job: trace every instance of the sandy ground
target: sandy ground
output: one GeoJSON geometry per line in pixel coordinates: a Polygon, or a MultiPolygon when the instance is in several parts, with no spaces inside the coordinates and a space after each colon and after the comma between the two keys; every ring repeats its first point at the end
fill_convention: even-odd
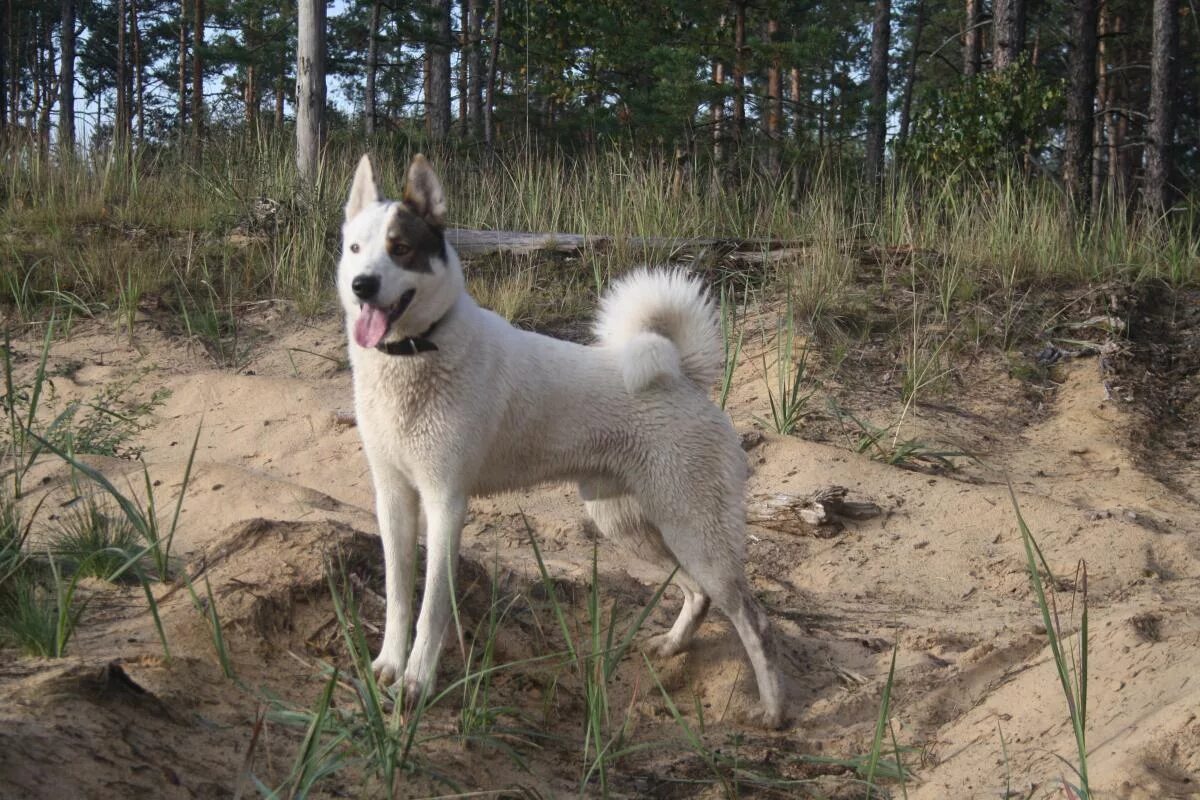
{"type": "MultiPolygon", "coordinates": [[[[736,634],[719,614],[710,615],[690,652],[652,663],[663,686],[709,748],[736,754],[746,773],[805,782],[764,788],[749,777],[723,786],[683,739],[639,652],[626,657],[614,681],[614,714],[629,715],[629,742],[658,744],[617,761],[609,789],[617,796],[865,796],[846,760],[868,753],[893,650],[897,651],[891,720],[910,778],[886,784],[895,797],[1061,797],[1076,757],[1067,710],[1033,598],[1005,474],[1060,586],[1057,600],[1064,630],[1078,630],[1077,563],[1086,559],[1089,626],[1087,715],[1090,775],[1095,797],[1154,798],[1200,796],[1200,503],[1200,480],[1185,460],[1173,460],[1171,488],[1142,468],[1130,440],[1145,422],[1107,395],[1094,359],[1055,367],[1056,392],[1036,404],[1002,369],[979,367],[947,398],[908,410],[907,436],[922,432],[970,449],[982,459],[945,474],[899,469],[854,453],[839,434],[820,442],[766,433],[754,418],[767,410],[758,352],[748,347],[728,407],[738,429],[750,434],[751,504],[782,492],[801,496],[833,483],[882,508],[879,517],[822,530],[787,525],[749,526],[748,571],[776,626],[789,694],[788,729],[767,733],[745,722],[757,698],[736,634]]],[[[85,584],[90,601],[68,658],[49,662],[0,652],[0,797],[254,797],[249,774],[277,786],[286,777],[303,732],[270,718],[251,742],[267,693],[311,707],[323,687],[319,661],[346,664],[325,582],[330,552],[348,553],[372,644],[383,620],[370,480],[355,428],[336,423],[334,412],[352,407],[342,328],[335,317],[299,323],[285,304],[266,304],[245,312],[251,346],[237,368],[217,367],[209,353],[143,319],[131,339],[108,322],[82,322],[52,352],[54,408],[136,375],[136,393],[170,392],[138,439],[164,509],[174,504],[196,428],[201,434],[174,552],[194,575],[203,566],[226,628],[237,681],[222,676],[204,619],[178,584],[157,589],[173,655],[164,660],[139,588],[85,584]]],[[[492,589],[524,598],[500,625],[498,661],[530,659],[558,647],[521,514],[527,519],[580,626],[591,574],[592,536],[572,487],[554,486],[473,502],[463,545],[464,616],[469,626],[486,616],[492,589]]],[[[402,796],[508,789],[511,796],[568,796],[579,792],[583,735],[581,685],[570,669],[542,661],[500,674],[495,691],[526,733],[504,738],[524,759],[449,735],[420,745],[421,768],[403,777],[402,796]]],[[[624,557],[599,545],[602,594],[629,620],[653,594],[653,574],[626,575],[624,557]]],[[[31,471],[24,507],[50,520],[74,493],[62,462],[47,458],[31,471]]],[[[141,484],[141,466],[134,460],[88,458],[121,486],[141,484]]],[[[455,733],[461,697],[450,697],[421,723],[432,733],[455,733]]],[[[321,785],[330,796],[376,794],[353,768],[321,785]]],[[[667,627],[681,599],[670,589],[637,641],[667,627]]],[[[439,673],[443,686],[463,670],[457,644],[448,647],[439,673]]],[[[27,371],[38,342],[19,342],[27,371]]]]}

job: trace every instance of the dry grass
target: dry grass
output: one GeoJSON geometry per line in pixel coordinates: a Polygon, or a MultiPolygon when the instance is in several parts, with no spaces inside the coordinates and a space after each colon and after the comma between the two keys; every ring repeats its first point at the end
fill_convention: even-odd
{"type": "MultiPolygon", "coordinates": [[[[961,178],[930,187],[899,177],[880,212],[864,205],[854,177],[819,170],[803,197],[792,197],[791,181],[752,171],[734,183],[713,167],[695,166],[678,181],[674,160],[610,150],[584,156],[531,152],[487,158],[459,153],[434,156],[451,198],[451,223],[465,227],[647,237],[720,237],[798,242],[798,256],[776,263],[766,277],[788,282],[799,316],[812,319],[837,306],[854,280],[866,247],[906,250],[923,289],[943,310],[999,290],[1014,294],[1032,282],[1069,282],[1160,278],[1174,284],[1192,283],[1200,274],[1200,244],[1194,216],[1168,224],[1136,218],[1124,206],[1108,204],[1095,219],[1079,221],[1059,188],[1047,182],[961,178]]],[[[210,143],[200,164],[183,161],[170,151],[143,155],[130,165],[103,158],[60,165],[36,151],[12,150],[0,153],[6,176],[0,184],[0,222],[9,233],[0,240],[0,280],[6,304],[27,317],[56,302],[82,313],[104,309],[130,314],[149,294],[164,298],[166,306],[198,314],[259,297],[286,298],[310,312],[329,302],[345,188],[361,145],[333,142],[315,187],[301,190],[286,141],[232,137],[210,143]]],[[[511,318],[536,323],[540,304],[519,298],[545,284],[532,265],[511,264],[475,285],[511,318]]],[[[569,268],[591,293],[646,256],[619,242],[612,247],[585,250],[569,268]]],[[[408,153],[400,146],[380,149],[397,155],[376,163],[385,193],[398,194],[408,153]]]]}

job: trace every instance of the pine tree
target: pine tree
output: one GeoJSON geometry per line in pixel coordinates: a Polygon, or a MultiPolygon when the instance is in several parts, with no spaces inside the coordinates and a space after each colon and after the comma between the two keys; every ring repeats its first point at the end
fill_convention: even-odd
{"type": "Polygon", "coordinates": [[[325,74],[325,0],[298,0],[297,94],[297,168],[302,179],[311,184],[316,178],[322,145],[323,121],[326,91],[325,74]]]}
{"type": "Polygon", "coordinates": [[[1063,165],[1065,182],[1079,209],[1087,209],[1090,205],[1094,112],[1096,88],[1097,28],[1098,0],[1073,0],[1070,12],[1070,50],[1064,161],[1063,165]]]}
{"type": "Polygon", "coordinates": [[[1175,89],[1179,38],[1179,11],[1178,0],[1153,0],[1153,35],[1151,57],[1151,83],[1150,87],[1148,141],[1146,149],[1146,170],[1143,196],[1148,212],[1161,215],[1170,205],[1170,187],[1175,116],[1173,93],[1175,89]]]}

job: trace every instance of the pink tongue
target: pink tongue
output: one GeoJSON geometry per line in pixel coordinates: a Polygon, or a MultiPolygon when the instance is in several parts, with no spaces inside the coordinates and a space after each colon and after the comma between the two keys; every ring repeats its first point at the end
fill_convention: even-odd
{"type": "Polygon", "coordinates": [[[385,311],[369,304],[363,304],[358,318],[354,327],[354,338],[358,345],[364,348],[373,348],[377,346],[387,333],[388,323],[387,315],[385,311]]]}

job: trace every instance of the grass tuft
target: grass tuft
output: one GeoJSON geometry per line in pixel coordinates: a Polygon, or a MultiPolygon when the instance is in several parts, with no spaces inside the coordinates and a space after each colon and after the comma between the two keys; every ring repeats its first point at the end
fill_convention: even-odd
{"type": "Polygon", "coordinates": [[[1065,636],[1053,594],[1047,594],[1041,570],[1050,576],[1050,586],[1059,586],[1023,517],[1011,482],[1008,488],[1020,530],[1032,590],[1039,609],[1056,670],[1066,703],[1077,750],[1078,764],[1068,764],[1079,780],[1078,786],[1064,785],[1064,789],[1075,794],[1082,800],[1090,800],[1086,737],[1087,721],[1088,653],[1087,575],[1086,562],[1080,562],[1078,570],[1081,577],[1077,582],[1082,598],[1078,637],[1065,636]]]}
{"type": "Polygon", "coordinates": [[[75,594],[80,577],[79,572],[69,578],[64,577],[56,561],[51,555],[45,562],[47,570],[24,569],[9,575],[0,589],[0,644],[16,647],[28,655],[55,658],[63,657],[87,603],[76,603],[75,594]]]}
{"type": "Polygon", "coordinates": [[[794,433],[805,416],[809,413],[808,404],[816,390],[809,385],[812,379],[808,369],[809,346],[806,340],[796,355],[796,335],[792,296],[789,290],[786,312],[777,322],[775,341],[775,355],[773,368],[769,367],[765,342],[762,357],[762,368],[770,409],[770,419],[755,418],[781,435],[790,435],[794,433]]]}
{"type": "Polygon", "coordinates": [[[126,517],[113,515],[92,496],[88,496],[73,506],[57,523],[57,530],[51,537],[50,548],[54,555],[72,566],[73,570],[82,577],[94,577],[106,580],[115,574],[124,573],[128,568],[131,560],[136,563],[144,553],[137,533],[126,517]]]}

